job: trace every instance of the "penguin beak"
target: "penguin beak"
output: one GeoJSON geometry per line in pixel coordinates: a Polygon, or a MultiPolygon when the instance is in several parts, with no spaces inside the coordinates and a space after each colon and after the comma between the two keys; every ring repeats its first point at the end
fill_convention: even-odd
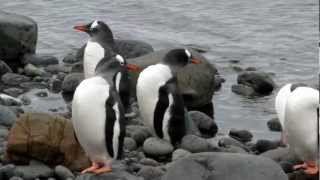
{"type": "Polygon", "coordinates": [[[127,64],[126,67],[129,71],[139,71],[140,67],[138,65],[132,64],[127,64]]]}
{"type": "Polygon", "coordinates": [[[87,26],[88,25],[77,25],[72,28],[76,30],[76,31],[83,32],[89,32],[89,30],[87,26]]]}
{"type": "Polygon", "coordinates": [[[201,61],[197,59],[193,58],[191,60],[192,65],[193,64],[201,64],[201,61]]]}

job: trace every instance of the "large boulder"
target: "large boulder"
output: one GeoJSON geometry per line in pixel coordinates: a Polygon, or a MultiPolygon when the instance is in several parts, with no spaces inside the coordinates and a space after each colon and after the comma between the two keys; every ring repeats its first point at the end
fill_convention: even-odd
{"type": "MultiPolygon", "coordinates": [[[[184,68],[178,73],[178,85],[183,96],[185,104],[189,110],[195,108],[201,107],[206,105],[212,103],[212,97],[214,93],[215,89],[215,75],[217,74],[217,70],[214,65],[209,63],[207,59],[199,53],[191,49],[190,50],[194,57],[202,61],[202,63],[196,65],[192,64],[188,65],[184,68]]],[[[159,62],[163,59],[167,52],[172,49],[166,49],[158,51],[137,58],[127,59],[128,63],[138,64],[142,70],[148,66],[155,64],[159,62]]],[[[135,89],[138,76],[138,73],[131,72],[130,75],[132,79],[131,84],[133,94],[135,94],[135,89]]],[[[212,110],[213,112],[213,108],[211,105],[212,110]]]]}
{"type": "Polygon", "coordinates": [[[200,153],[191,155],[186,158],[176,161],[173,164],[168,170],[167,173],[163,176],[162,180],[229,180],[287,180],[287,176],[282,170],[280,166],[270,159],[258,156],[244,154],[218,153],[213,152],[211,153],[200,153]]]}
{"type": "Polygon", "coordinates": [[[6,62],[11,66],[15,66],[21,64],[20,59],[24,54],[31,53],[31,54],[35,53],[36,48],[37,36],[37,25],[35,21],[30,18],[24,16],[11,13],[3,12],[5,11],[0,11],[0,40],[1,38],[0,45],[0,58],[6,62]]]}
{"type": "Polygon", "coordinates": [[[30,159],[35,159],[43,162],[49,165],[56,165],[61,164],[72,170],[81,170],[90,165],[89,161],[75,137],[71,121],[59,116],[40,113],[27,113],[21,115],[10,131],[9,135],[6,155],[6,159],[11,162],[24,163],[28,163],[30,159]]]}

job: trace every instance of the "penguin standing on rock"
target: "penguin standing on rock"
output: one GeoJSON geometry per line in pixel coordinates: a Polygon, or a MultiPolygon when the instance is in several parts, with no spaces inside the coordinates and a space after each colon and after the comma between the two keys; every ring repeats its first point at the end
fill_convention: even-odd
{"type": "Polygon", "coordinates": [[[139,109],[145,125],[151,128],[152,132],[157,136],[170,142],[174,145],[180,142],[182,138],[186,133],[185,110],[184,102],[177,85],[177,73],[180,69],[189,64],[200,64],[199,60],[193,58],[189,50],[185,49],[173,49],[167,53],[160,63],[148,67],[141,72],[138,78],[136,90],[139,109]]]}
{"type": "Polygon", "coordinates": [[[117,55],[110,58],[105,58],[100,61],[96,76],[83,80],[77,88],[74,94],[72,105],[72,121],[77,139],[92,162],[92,166],[82,171],[82,173],[90,172],[97,173],[111,172],[111,160],[121,158],[124,138],[125,134],[124,115],[124,108],[116,89],[120,86],[121,74],[126,69],[133,70],[137,70],[137,66],[130,64],[126,64],[125,60],[119,55],[117,55]]]}

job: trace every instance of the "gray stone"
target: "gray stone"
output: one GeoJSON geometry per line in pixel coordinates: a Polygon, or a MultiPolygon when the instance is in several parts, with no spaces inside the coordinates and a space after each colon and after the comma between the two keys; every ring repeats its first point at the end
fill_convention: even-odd
{"type": "Polygon", "coordinates": [[[156,160],[148,158],[144,158],[140,160],[140,163],[147,166],[159,166],[159,164],[156,160]]]}
{"type": "Polygon", "coordinates": [[[23,180],[23,178],[16,176],[12,177],[8,180],[23,180]]]}
{"type": "Polygon", "coordinates": [[[72,74],[68,74],[64,79],[62,85],[62,90],[65,92],[74,92],[76,88],[84,78],[84,77],[83,73],[70,73],[72,74]]]}
{"type": "Polygon", "coordinates": [[[40,76],[45,74],[47,73],[43,70],[39,68],[32,64],[29,63],[25,65],[24,69],[24,73],[29,76],[40,76]]]}
{"type": "Polygon", "coordinates": [[[249,142],[251,141],[253,136],[252,133],[247,130],[242,130],[234,129],[232,128],[229,132],[229,136],[238,140],[244,143],[249,142]]]}
{"type": "Polygon", "coordinates": [[[209,153],[202,153],[194,154],[188,157],[174,162],[172,166],[168,169],[167,173],[163,176],[162,180],[287,180],[287,176],[282,170],[280,166],[270,159],[259,156],[250,155],[244,154],[220,153],[214,152],[209,153]]]}
{"type": "Polygon", "coordinates": [[[229,137],[219,137],[218,144],[221,147],[223,147],[236,146],[246,150],[249,151],[249,150],[244,144],[237,140],[233,138],[229,137]]]}
{"type": "Polygon", "coordinates": [[[55,167],[54,171],[55,175],[57,175],[58,178],[64,180],[68,178],[73,178],[71,179],[75,178],[74,174],[67,168],[61,165],[59,165],[55,167]]]}
{"type": "Polygon", "coordinates": [[[2,82],[8,85],[20,85],[22,83],[27,82],[31,80],[29,77],[23,75],[12,73],[8,73],[4,74],[1,78],[2,82]]]}
{"type": "Polygon", "coordinates": [[[199,111],[191,111],[187,113],[189,114],[190,120],[192,120],[194,124],[197,128],[200,133],[201,136],[207,138],[214,137],[216,134],[218,130],[218,127],[214,120],[210,117],[204,113],[199,111]]]}
{"type": "Polygon", "coordinates": [[[9,130],[5,127],[4,126],[0,126],[0,139],[4,139],[8,136],[9,132],[9,130]]]}
{"type": "Polygon", "coordinates": [[[71,73],[83,73],[84,69],[83,68],[83,63],[77,63],[73,65],[71,69],[71,73]]]}
{"type": "Polygon", "coordinates": [[[24,90],[19,88],[11,87],[13,88],[8,88],[3,90],[3,92],[9,95],[10,96],[17,97],[23,93],[24,93],[24,90]]]}
{"type": "Polygon", "coordinates": [[[201,152],[205,152],[209,151],[210,147],[208,142],[204,139],[200,137],[193,135],[187,135],[183,137],[181,144],[181,148],[189,151],[193,153],[201,152]]]}
{"type": "Polygon", "coordinates": [[[143,148],[144,153],[148,155],[153,157],[160,156],[164,156],[168,155],[172,153],[174,149],[172,145],[168,142],[162,139],[156,138],[157,137],[152,137],[150,138],[149,138],[144,141],[143,148]]]}
{"type": "Polygon", "coordinates": [[[16,166],[15,171],[14,169],[14,174],[21,177],[26,180],[32,180],[36,178],[47,178],[53,176],[53,170],[47,166],[43,164],[31,164],[27,166],[16,166]]]}
{"type": "Polygon", "coordinates": [[[236,146],[230,145],[230,146],[222,148],[218,148],[223,152],[234,153],[239,153],[248,154],[248,152],[242,148],[238,146],[236,146]]]}
{"type": "Polygon", "coordinates": [[[59,64],[59,60],[56,57],[48,55],[36,54],[26,54],[25,56],[24,54],[23,61],[26,65],[27,64],[29,63],[38,66],[46,66],[50,65],[59,64]]]}
{"type": "Polygon", "coordinates": [[[3,74],[13,72],[12,70],[4,61],[0,60],[0,78],[3,74]]]}
{"type": "Polygon", "coordinates": [[[20,60],[24,54],[29,53],[35,53],[36,48],[37,36],[37,25],[35,21],[30,18],[24,16],[11,13],[3,12],[5,11],[0,11],[0,40],[1,38],[0,47],[0,59],[4,60],[10,67],[20,64],[20,60]]]}
{"type": "Polygon", "coordinates": [[[28,90],[33,89],[44,89],[48,88],[48,85],[46,83],[42,82],[23,82],[25,83],[21,83],[20,86],[21,87],[25,88],[26,89],[30,89],[28,90]]]}
{"type": "Polygon", "coordinates": [[[182,149],[176,149],[172,154],[172,161],[175,161],[183,158],[188,156],[192,154],[192,153],[189,152],[189,151],[182,149]]]}
{"type": "Polygon", "coordinates": [[[256,93],[262,95],[268,95],[274,90],[275,86],[275,84],[273,80],[268,73],[256,71],[246,71],[238,75],[237,82],[239,83],[237,84],[242,84],[253,88],[256,93]]]}
{"type": "Polygon", "coordinates": [[[68,73],[71,71],[71,68],[69,67],[56,64],[57,65],[50,65],[44,68],[47,72],[49,72],[53,74],[58,74],[59,72],[68,73]]]}
{"type": "Polygon", "coordinates": [[[274,131],[278,132],[282,131],[282,129],[281,124],[278,118],[274,118],[270,120],[267,122],[267,124],[268,128],[272,131],[274,131]]]}
{"type": "Polygon", "coordinates": [[[59,93],[61,91],[62,85],[62,81],[56,77],[54,75],[54,77],[50,79],[49,86],[50,91],[54,93],[59,93]]]}
{"type": "Polygon", "coordinates": [[[161,178],[164,174],[165,172],[158,167],[147,166],[143,166],[136,175],[140,176],[144,178],[144,180],[157,180],[155,179],[161,180],[161,178]]]}
{"type": "Polygon", "coordinates": [[[233,84],[231,88],[232,92],[233,92],[237,94],[239,94],[245,96],[251,96],[255,95],[255,92],[253,88],[242,84],[235,84],[234,86],[233,84]]]}
{"type": "Polygon", "coordinates": [[[0,105],[0,125],[6,126],[7,127],[11,127],[14,123],[16,120],[16,116],[14,112],[12,110],[5,106],[0,105]]]}
{"type": "Polygon", "coordinates": [[[129,150],[127,151],[132,151],[137,149],[137,145],[134,139],[129,137],[125,137],[124,142],[124,149],[129,150]]]}
{"type": "Polygon", "coordinates": [[[100,174],[96,174],[88,173],[82,174],[78,176],[77,176],[75,180],[143,180],[143,178],[141,177],[137,177],[125,171],[112,171],[114,172],[100,174]]]}
{"type": "Polygon", "coordinates": [[[126,135],[129,137],[133,138],[136,142],[138,146],[142,145],[145,140],[146,139],[151,136],[150,130],[146,127],[145,126],[133,125],[128,125],[126,128],[126,135]]]}
{"type": "Polygon", "coordinates": [[[278,148],[280,145],[280,141],[275,141],[267,140],[261,139],[263,140],[258,140],[254,148],[260,153],[261,153],[274,149],[278,148]]]}
{"type": "MultiPolygon", "coordinates": [[[[19,106],[23,103],[22,102],[20,99],[10,96],[6,94],[0,94],[0,105],[9,106],[19,106]]],[[[15,93],[14,95],[19,93],[15,92],[16,91],[21,91],[19,90],[13,89],[15,93]]],[[[4,90],[5,93],[6,91],[8,89],[4,90]]]]}
{"type": "Polygon", "coordinates": [[[7,165],[0,167],[0,179],[8,179],[14,176],[15,175],[14,173],[16,166],[13,164],[7,164],[7,165]]]}
{"type": "Polygon", "coordinates": [[[72,52],[70,53],[69,53],[64,57],[62,61],[65,63],[71,64],[79,62],[81,59],[79,58],[77,58],[77,52],[72,52]]]}

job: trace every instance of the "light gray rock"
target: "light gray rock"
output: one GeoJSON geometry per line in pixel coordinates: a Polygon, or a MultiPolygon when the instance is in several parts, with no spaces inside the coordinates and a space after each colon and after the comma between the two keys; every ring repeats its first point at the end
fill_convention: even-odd
{"type": "Polygon", "coordinates": [[[23,178],[16,176],[12,177],[8,180],[23,180],[23,178]]]}
{"type": "Polygon", "coordinates": [[[144,158],[140,160],[140,162],[142,165],[151,166],[159,166],[159,164],[156,160],[148,158],[144,158]]]}
{"type": "MultiPolygon", "coordinates": [[[[10,96],[6,94],[1,94],[0,92],[0,105],[9,106],[19,106],[23,103],[22,102],[20,99],[10,96]]],[[[17,91],[21,92],[20,91],[20,88],[19,91],[17,87],[17,91]]],[[[16,91],[15,88],[14,91],[16,91]]]]}
{"type": "Polygon", "coordinates": [[[174,162],[172,166],[168,169],[167,173],[163,176],[162,180],[272,180],[286,180],[288,179],[286,175],[282,170],[280,166],[270,159],[259,156],[250,155],[244,154],[220,153],[214,152],[209,153],[202,153],[194,154],[188,157],[174,162]]]}
{"type": "MultiPolygon", "coordinates": [[[[19,88],[11,87],[13,88],[8,88],[3,90],[3,92],[10,96],[17,97],[23,93],[24,93],[24,90],[19,88]]],[[[15,104],[13,103],[18,102],[20,101],[15,101],[11,98],[7,98],[5,101],[5,98],[1,98],[3,99],[0,101],[4,101],[3,103],[0,103],[4,105],[9,104],[13,104],[11,103],[15,104]]],[[[18,103],[17,105],[19,105],[18,103]]]]}
{"type": "Polygon", "coordinates": [[[200,137],[193,135],[187,135],[182,138],[181,147],[181,148],[191,152],[193,153],[202,152],[208,152],[210,147],[208,142],[204,139],[200,137]]]}
{"type": "Polygon", "coordinates": [[[16,120],[16,116],[14,112],[12,110],[5,106],[0,105],[0,125],[6,126],[7,127],[11,127],[14,123],[16,120]]]}
{"type": "Polygon", "coordinates": [[[75,180],[143,180],[143,178],[142,177],[138,177],[131,174],[125,171],[113,171],[113,172],[96,175],[98,174],[95,174],[87,173],[77,176],[75,180]]]}
{"type": "Polygon", "coordinates": [[[74,92],[76,88],[84,78],[84,77],[83,73],[71,73],[67,75],[64,79],[62,83],[62,90],[65,92],[74,92]]]}
{"type": "Polygon", "coordinates": [[[160,156],[164,156],[168,155],[172,153],[174,149],[172,145],[168,142],[162,139],[156,138],[157,137],[152,137],[150,138],[149,138],[144,141],[143,148],[144,153],[148,155],[153,157],[160,156]]]}
{"type": "Polygon", "coordinates": [[[28,90],[33,89],[44,89],[48,88],[48,84],[47,84],[44,82],[23,82],[25,83],[21,83],[20,86],[21,87],[25,88],[26,89],[30,89],[28,90]]]}
{"type": "Polygon", "coordinates": [[[26,54],[25,56],[24,54],[23,61],[26,64],[30,63],[36,66],[46,66],[50,65],[59,64],[59,60],[55,57],[50,55],[36,54],[26,54]]]}
{"type": "Polygon", "coordinates": [[[125,137],[124,142],[124,149],[127,149],[128,151],[132,151],[137,149],[137,145],[134,139],[129,137],[125,137]]]}
{"type": "Polygon", "coordinates": [[[29,53],[35,53],[36,48],[37,36],[37,25],[35,21],[28,17],[11,13],[0,11],[0,40],[1,38],[0,47],[0,59],[4,60],[10,67],[19,64],[21,64],[20,60],[24,54],[29,53]]]}
{"type": "Polygon", "coordinates": [[[27,166],[16,166],[15,171],[14,169],[14,174],[21,177],[26,180],[32,180],[36,178],[47,178],[53,176],[53,170],[47,166],[46,165],[37,163],[38,164],[31,164],[27,166]]]}
{"type": "Polygon", "coordinates": [[[182,149],[176,149],[172,154],[172,161],[175,161],[183,158],[188,156],[192,154],[192,153],[189,152],[189,151],[182,149]]]}
{"type": "Polygon", "coordinates": [[[165,172],[158,167],[147,166],[143,166],[136,175],[140,176],[144,178],[144,180],[161,180],[161,178],[164,174],[165,172]]]}
{"type": "Polygon", "coordinates": [[[128,125],[126,128],[126,136],[133,138],[136,142],[138,146],[143,144],[144,140],[151,136],[151,132],[150,131],[147,127],[143,126],[135,125],[128,125]]]}
{"type": "Polygon", "coordinates": [[[4,74],[1,78],[2,82],[8,85],[20,85],[22,83],[27,82],[31,80],[29,77],[22,75],[14,73],[8,73],[4,74]]]}
{"type": "Polygon", "coordinates": [[[55,175],[57,175],[58,178],[64,180],[68,178],[70,178],[74,179],[75,177],[73,173],[67,168],[61,165],[59,165],[55,167],[54,171],[55,175]]]}
{"type": "Polygon", "coordinates": [[[29,76],[40,76],[45,74],[47,73],[43,70],[39,68],[32,64],[29,63],[25,65],[24,69],[24,73],[29,76]]]}

